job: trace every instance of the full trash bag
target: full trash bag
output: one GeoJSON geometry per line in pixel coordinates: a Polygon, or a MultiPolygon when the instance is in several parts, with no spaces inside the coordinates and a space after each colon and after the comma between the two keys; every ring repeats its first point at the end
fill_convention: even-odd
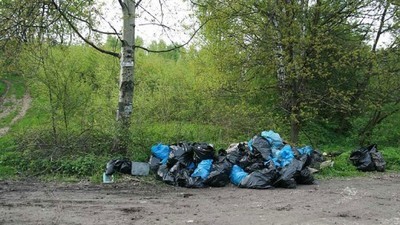
{"type": "Polygon", "coordinates": [[[314,184],[314,178],[312,174],[308,168],[303,168],[299,173],[295,174],[294,178],[297,184],[303,184],[307,185],[310,184],[314,184]]]}
{"type": "Polygon", "coordinates": [[[382,172],[385,170],[385,166],[386,164],[380,152],[378,152],[376,143],[371,145],[366,147],[364,147],[359,149],[352,152],[350,156],[350,160],[351,160],[353,164],[358,170],[366,172],[369,171],[373,171],[378,170],[376,171],[382,172]]]}
{"type": "Polygon", "coordinates": [[[278,172],[279,178],[274,182],[274,186],[278,187],[289,188],[296,188],[297,186],[296,179],[295,181],[295,176],[302,170],[303,164],[300,160],[295,159],[293,160],[292,160],[290,164],[285,167],[284,167],[278,172]]]}
{"type": "Polygon", "coordinates": [[[158,158],[152,155],[151,154],[149,161],[150,170],[153,172],[157,172],[158,169],[161,164],[161,160],[158,158]]]}
{"type": "Polygon", "coordinates": [[[294,158],[294,154],[290,145],[285,145],[282,149],[273,151],[273,155],[272,159],[276,167],[284,167],[290,163],[293,159],[294,158]]]}
{"type": "Polygon", "coordinates": [[[218,162],[213,163],[211,169],[211,171],[207,178],[204,182],[206,185],[214,187],[222,187],[227,185],[230,181],[230,173],[233,166],[233,164],[224,156],[220,156],[218,162]]]}
{"type": "Polygon", "coordinates": [[[171,150],[167,161],[167,165],[170,167],[171,167],[177,163],[178,161],[186,167],[190,165],[193,161],[193,156],[194,152],[193,148],[186,143],[178,143],[178,144],[170,146],[171,150]]]}
{"type": "Polygon", "coordinates": [[[317,169],[321,169],[320,168],[321,163],[325,161],[326,160],[322,153],[317,150],[313,150],[310,155],[311,157],[311,159],[309,167],[317,169]]]}
{"type": "Polygon", "coordinates": [[[279,134],[274,132],[275,131],[270,130],[269,131],[265,131],[261,132],[261,136],[268,140],[268,142],[273,146],[271,147],[275,148],[279,149],[283,147],[283,141],[279,134]]]}
{"type": "Polygon", "coordinates": [[[160,144],[155,145],[151,147],[151,151],[152,155],[156,157],[161,160],[164,164],[168,158],[170,151],[170,150],[169,146],[158,143],[160,144]]]}
{"type": "Polygon", "coordinates": [[[257,156],[259,153],[264,159],[265,160],[270,160],[272,152],[271,145],[268,140],[263,137],[259,136],[255,136],[249,143],[249,146],[251,146],[251,151],[252,149],[253,154],[257,156]]]}
{"type": "Polygon", "coordinates": [[[244,169],[245,172],[250,173],[251,173],[257,170],[260,170],[266,167],[265,165],[266,165],[265,161],[261,155],[260,155],[257,157],[256,155],[249,153],[251,154],[246,155],[243,157],[241,159],[237,164],[239,166],[244,169]]]}
{"type": "Polygon", "coordinates": [[[203,160],[211,159],[215,159],[214,158],[215,151],[214,148],[211,144],[205,143],[194,143],[192,146],[194,151],[193,160],[195,163],[199,163],[203,160]]]}
{"type": "Polygon", "coordinates": [[[203,188],[207,186],[205,185],[204,184],[204,180],[200,177],[193,177],[189,174],[192,174],[194,170],[182,168],[184,169],[180,169],[176,175],[176,185],[181,187],[194,188],[203,188]]]}
{"type": "Polygon", "coordinates": [[[197,167],[191,175],[191,177],[202,177],[200,178],[205,179],[209,176],[213,160],[211,159],[206,159],[208,160],[203,160],[199,163],[197,167]]]}
{"type": "Polygon", "coordinates": [[[159,168],[157,172],[157,177],[163,181],[164,182],[170,185],[174,185],[176,184],[175,180],[175,176],[174,172],[175,172],[174,170],[170,170],[167,166],[166,164],[162,164],[159,168]]]}
{"type": "Polygon", "coordinates": [[[381,153],[382,152],[378,152],[374,151],[370,153],[371,155],[372,160],[375,166],[375,169],[379,172],[384,172],[385,170],[386,163],[381,153]]]}
{"type": "Polygon", "coordinates": [[[240,167],[236,165],[234,165],[231,171],[230,178],[231,182],[235,185],[238,186],[241,182],[248,174],[240,167]]]}
{"type": "Polygon", "coordinates": [[[241,180],[239,187],[243,188],[260,189],[266,189],[273,188],[273,184],[276,178],[277,173],[275,168],[264,168],[264,169],[256,171],[255,171],[251,173],[241,180]]]}
{"type": "Polygon", "coordinates": [[[115,172],[118,172],[126,174],[131,174],[132,166],[132,162],[128,159],[115,159],[111,160],[107,163],[105,175],[111,175],[115,172]]]}
{"type": "Polygon", "coordinates": [[[238,164],[239,162],[242,158],[243,157],[248,154],[249,150],[247,144],[242,142],[230,146],[230,148],[226,151],[227,153],[227,160],[228,160],[233,164],[238,164]]]}
{"type": "Polygon", "coordinates": [[[300,155],[305,155],[303,154],[311,155],[313,152],[313,150],[311,146],[303,146],[305,147],[297,148],[297,152],[298,151],[300,155]]]}

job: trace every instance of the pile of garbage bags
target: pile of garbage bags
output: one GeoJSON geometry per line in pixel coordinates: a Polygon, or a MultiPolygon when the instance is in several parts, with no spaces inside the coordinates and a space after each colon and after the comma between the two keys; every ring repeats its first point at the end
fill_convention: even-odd
{"type": "Polygon", "coordinates": [[[232,144],[226,149],[219,150],[217,155],[212,144],[204,143],[190,143],[182,142],[170,145],[159,144],[152,146],[151,151],[152,153],[149,162],[150,168],[160,180],[170,185],[192,188],[215,187],[222,187],[231,183],[241,188],[266,189],[275,187],[290,188],[295,188],[299,184],[314,184],[314,177],[308,168],[312,165],[323,161],[322,155],[308,146],[297,148],[283,142],[279,134],[271,130],[261,132],[261,134],[254,136],[250,141],[232,144]]]}

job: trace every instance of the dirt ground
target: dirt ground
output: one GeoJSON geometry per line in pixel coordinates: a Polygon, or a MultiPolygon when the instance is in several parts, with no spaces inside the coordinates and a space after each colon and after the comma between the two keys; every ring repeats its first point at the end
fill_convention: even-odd
{"type": "Polygon", "coordinates": [[[87,182],[72,183],[46,183],[34,181],[0,181],[0,224],[125,224],[276,224],[400,224],[400,174],[373,174],[366,177],[343,179],[320,180],[318,184],[313,185],[299,186],[295,189],[275,189],[261,190],[241,189],[234,186],[219,188],[191,189],[168,186],[162,183],[152,182],[141,182],[136,179],[122,181],[111,184],[91,184],[87,182]]]}
{"type": "Polygon", "coordinates": [[[14,95],[7,97],[6,97],[12,85],[9,81],[5,80],[2,80],[7,86],[6,90],[2,96],[0,96],[0,119],[2,119],[6,117],[13,112],[17,110],[19,111],[9,124],[4,127],[0,127],[0,137],[4,136],[9,130],[11,125],[15,123],[20,119],[24,117],[31,104],[32,100],[29,94],[27,93],[26,92],[22,99],[17,99],[14,95]]]}

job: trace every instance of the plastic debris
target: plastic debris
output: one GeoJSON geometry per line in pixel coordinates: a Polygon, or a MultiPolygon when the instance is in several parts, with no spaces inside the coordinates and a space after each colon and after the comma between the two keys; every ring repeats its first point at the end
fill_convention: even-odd
{"type": "MultiPolygon", "coordinates": [[[[248,142],[241,142],[232,144],[226,149],[218,150],[218,156],[212,144],[202,142],[198,143],[194,142],[181,142],[169,145],[159,143],[151,147],[151,155],[148,164],[137,164],[133,162],[112,160],[107,165],[107,172],[113,173],[115,171],[121,172],[126,170],[115,166],[119,165],[124,168],[129,167],[129,173],[134,174],[146,174],[150,170],[156,174],[157,178],[170,185],[191,188],[218,187],[222,187],[231,183],[241,188],[262,189],[267,189],[277,187],[290,188],[294,188],[299,184],[313,184],[314,180],[313,173],[318,171],[309,167],[313,165],[320,165],[324,160],[323,155],[319,152],[314,150],[309,146],[298,148],[285,143],[282,139],[279,134],[269,130],[256,135],[248,142]],[[138,172],[138,166],[142,166],[143,171],[138,172]]],[[[380,164],[378,159],[376,165],[380,164]]]]}
{"type": "Polygon", "coordinates": [[[381,153],[377,151],[377,146],[376,144],[372,144],[372,145],[358,149],[352,152],[350,156],[350,160],[352,161],[353,165],[357,167],[358,170],[366,172],[367,171],[375,171],[384,172],[386,163],[381,153]]]}

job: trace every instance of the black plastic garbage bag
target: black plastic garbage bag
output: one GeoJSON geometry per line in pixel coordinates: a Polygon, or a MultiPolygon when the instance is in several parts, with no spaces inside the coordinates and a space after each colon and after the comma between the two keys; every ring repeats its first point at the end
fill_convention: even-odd
{"type": "Polygon", "coordinates": [[[293,159],[290,164],[289,164],[281,169],[278,174],[279,175],[278,179],[274,182],[274,186],[276,187],[291,188],[296,188],[297,184],[295,178],[300,172],[303,168],[303,164],[304,163],[299,160],[295,159],[293,159]]]}
{"type": "Polygon", "coordinates": [[[128,159],[113,159],[115,160],[111,160],[107,163],[105,175],[111,175],[115,172],[118,172],[126,174],[131,174],[132,166],[132,162],[128,159]]]}
{"type": "Polygon", "coordinates": [[[195,163],[199,163],[203,160],[212,159],[214,159],[215,155],[215,151],[213,146],[207,143],[193,143],[192,147],[193,147],[194,152],[193,159],[195,163]]]}
{"type": "Polygon", "coordinates": [[[230,182],[230,178],[229,178],[231,170],[233,166],[233,164],[225,157],[220,155],[219,160],[219,161],[213,164],[211,168],[211,171],[208,177],[204,180],[204,184],[214,187],[221,187],[225,186],[230,182]]]}
{"type": "Polygon", "coordinates": [[[314,178],[312,174],[308,168],[305,168],[300,171],[300,172],[295,174],[294,178],[297,184],[314,184],[314,178]]]}
{"type": "Polygon", "coordinates": [[[253,136],[252,142],[253,154],[258,155],[256,154],[261,154],[261,155],[264,159],[265,160],[269,160],[272,154],[271,145],[268,141],[268,140],[263,137],[259,136],[255,136],[254,138],[253,136]]]}
{"type": "Polygon", "coordinates": [[[227,153],[227,160],[228,160],[233,164],[238,164],[242,157],[246,156],[249,152],[248,145],[247,147],[246,143],[241,142],[229,149],[229,150],[227,153]]]}
{"type": "Polygon", "coordinates": [[[251,173],[258,170],[264,169],[266,166],[264,165],[264,161],[263,156],[262,158],[260,154],[258,158],[257,156],[253,154],[248,154],[250,155],[243,156],[239,161],[237,165],[244,169],[245,172],[250,173],[251,173]]]}
{"type": "Polygon", "coordinates": [[[382,172],[385,170],[385,164],[386,164],[381,154],[378,152],[376,144],[369,145],[371,146],[361,148],[352,152],[350,156],[350,160],[352,161],[353,165],[357,167],[358,170],[366,172],[369,171],[374,171],[376,170],[382,172]]]}
{"type": "Polygon", "coordinates": [[[385,170],[386,163],[381,153],[381,152],[380,152],[375,151],[371,152],[371,157],[374,164],[375,165],[375,169],[379,172],[384,172],[385,170]]]}
{"type": "Polygon", "coordinates": [[[273,188],[273,184],[276,178],[277,174],[276,170],[274,168],[270,169],[268,168],[264,168],[264,169],[252,172],[252,173],[247,176],[240,182],[239,187],[243,188],[260,189],[266,189],[273,188]]]}
{"type": "Polygon", "coordinates": [[[311,161],[309,167],[313,168],[318,169],[320,168],[320,164],[326,160],[322,153],[321,152],[317,150],[313,150],[311,154],[311,161]]]}
{"type": "Polygon", "coordinates": [[[168,157],[167,163],[168,167],[172,167],[174,165],[178,162],[179,162],[185,166],[186,167],[193,162],[193,157],[194,151],[192,146],[190,146],[186,143],[178,143],[178,144],[170,146],[171,150],[169,154],[169,159],[168,157]]]}
{"type": "Polygon", "coordinates": [[[171,185],[175,185],[175,174],[169,170],[166,164],[164,164],[160,166],[157,172],[157,177],[167,184],[171,185]]]}
{"type": "Polygon", "coordinates": [[[208,186],[204,184],[204,180],[200,177],[189,177],[186,183],[186,187],[189,188],[204,188],[208,186]]]}
{"type": "Polygon", "coordinates": [[[161,160],[158,158],[152,155],[151,154],[149,161],[150,170],[155,173],[156,173],[161,164],[161,160]]]}
{"type": "Polygon", "coordinates": [[[174,172],[170,171],[170,176],[174,178],[174,182],[170,182],[170,180],[166,180],[169,181],[166,183],[173,185],[190,188],[203,188],[207,186],[205,185],[204,184],[204,180],[200,177],[190,177],[193,172],[193,170],[191,169],[183,168],[179,168],[174,172]]]}

